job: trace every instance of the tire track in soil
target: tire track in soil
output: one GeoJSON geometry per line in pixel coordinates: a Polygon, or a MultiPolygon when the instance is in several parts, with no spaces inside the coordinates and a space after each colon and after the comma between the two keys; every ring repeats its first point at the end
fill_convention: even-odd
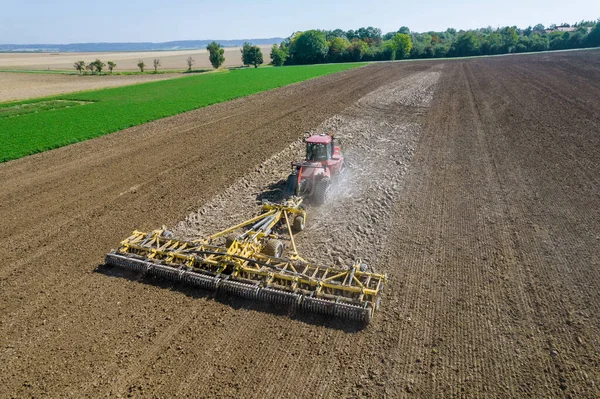
{"type": "MultiPolygon", "coordinates": [[[[518,141],[514,124],[532,120],[526,116],[536,113],[561,127],[560,115],[550,116],[552,111],[560,108],[560,97],[553,96],[554,107],[536,108],[535,92],[524,92],[526,85],[512,74],[509,64],[500,69],[500,62],[487,60],[447,65],[432,108],[428,114],[407,187],[408,197],[400,208],[397,220],[396,250],[393,245],[389,257],[404,255],[423,259],[430,255],[429,273],[417,274],[420,283],[412,283],[407,270],[405,289],[417,290],[414,286],[429,286],[433,292],[418,293],[434,300],[436,308],[433,320],[427,303],[419,309],[419,323],[431,329],[431,336],[443,338],[433,354],[413,365],[409,356],[405,366],[394,370],[394,375],[407,376],[403,390],[422,396],[566,396],[570,394],[587,397],[597,396],[592,358],[596,351],[586,344],[579,351],[565,344],[579,334],[584,343],[594,341],[592,337],[598,330],[589,324],[590,316],[565,319],[564,311],[570,309],[595,309],[590,303],[597,292],[581,290],[582,284],[561,273],[569,263],[563,255],[549,260],[550,237],[539,227],[555,225],[564,214],[576,209],[581,197],[568,201],[549,201],[541,212],[523,191],[551,185],[559,179],[551,178],[554,173],[578,177],[581,168],[564,169],[529,166],[524,150],[538,166],[541,159],[527,149],[545,147],[549,132],[545,126],[527,125],[530,141],[518,141]],[[420,248],[427,237],[427,226],[435,225],[437,218],[443,219],[431,240],[438,243],[426,254],[420,248]],[[526,107],[512,99],[500,105],[496,101],[515,89],[526,107]],[[434,281],[429,280],[432,269],[438,271],[434,281]],[[543,180],[531,181],[532,176],[544,176],[543,180]],[[428,202],[422,200],[432,197],[437,200],[428,202]]],[[[409,336],[390,357],[401,358],[407,345],[428,347],[430,337],[411,342],[409,336]]],[[[559,144],[543,155],[548,162],[560,162],[566,155],[559,144]]],[[[589,238],[574,223],[565,237],[589,238]]],[[[563,126],[568,131],[574,131],[589,122],[583,117],[572,127],[563,126]]],[[[589,242],[580,248],[584,257],[595,247],[589,242]]],[[[401,260],[411,266],[410,273],[419,273],[416,262],[401,260]]],[[[566,81],[561,89],[567,96],[574,96],[566,81]]],[[[597,218],[592,215],[584,225],[589,230],[597,218]]],[[[593,162],[597,157],[579,151],[579,155],[593,162]]],[[[591,182],[581,187],[597,191],[598,186],[591,182]]],[[[560,196],[568,194],[555,185],[553,192],[560,196]]],[[[565,137],[553,139],[561,144],[565,137]]]]}
{"type": "MultiPolygon", "coordinates": [[[[585,317],[580,319],[572,309],[596,310],[598,302],[590,299],[598,296],[598,291],[587,284],[591,276],[598,270],[578,261],[578,255],[584,255],[590,246],[580,245],[581,253],[573,253],[572,245],[563,248],[557,247],[557,236],[552,237],[553,226],[560,228],[560,237],[568,242],[589,240],[589,224],[580,222],[582,216],[576,205],[585,197],[577,196],[571,191],[559,186],[551,189],[548,204],[543,205],[545,212],[540,212],[535,209],[539,202],[532,190],[543,188],[550,182],[561,181],[560,175],[568,171],[569,178],[586,182],[585,188],[597,186],[589,181],[582,167],[557,169],[549,166],[561,159],[556,154],[564,158],[563,146],[555,145],[563,141],[548,124],[559,123],[559,117],[546,115],[549,123],[539,124],[538,131],[545,133],[554,139],[543,141],[543,146],[547,148],[543,162],[553,160],[547,167],[536,167],[533,175],[531,169],[515,177],[513,171],[519,169],[514,163],[507,167],[505,186],[519,187],[507,194],[518,198],[510,209],[510,217],[518,222],[526,221],[527,225],[518,225],[517,246],[530,249],[522,255],[523,264],[528,265],[528,288],[536,315],[535,322],[543,332],[544,350],[549,363],[554,365],[547,371],[554,376],[553,389],[559,394],[577,387],[573,394],[585,394],[586,390],[583,386],[589,378],[583,369],[591,359],[589,346],[584,343],[594,341],[594,333],[585,327],[585,317]],[[541,170],[546,175],[541,181],[532,180],[541,170]],[[576,366],[570,361],[571,356],[581,360],[576,366]],[[542,275],[534,271],[541,267],[545,270],[542,275]],[[579,340],[579,344],[574,347],[570,342],[579,340]],[[581,225],[588,228],[581,231],[581,225]]],[[[520,92],[521,101],[513,102],[522,106],[524,112],[533,110],[520,92]]],[[[585,126],[588,121],[582,118],[576,126],[564,128],[568,132],[576,129],[583,133],[581,126],[585,126]]],[[[596,154],[583,158],[588,160],[599,159],[596,154]]],[[[562,109],[560,103],[548,109],[562,109]]],[[[519,88],[512,80],[511,89],[519,88]]],[[[597,216],[589,215],[590,220],[598,220],[597,216]]],[[[540,144],[530,140],[527,145],[540,144]]],[[[586,205],[585,210],[597,209],[586,205]]],[[[568,158],[575,159],[575,155],[571,153],[568,158]]],[[[576,139],[568,144],[578,144],[576,139]]],[[[567,96],[570,91],[563,89],[567,96]]],[[[580,150],[578,156],[585,155],[580,150]]],[[[500,136],[495,134],[490,137],[500,136]]]]}

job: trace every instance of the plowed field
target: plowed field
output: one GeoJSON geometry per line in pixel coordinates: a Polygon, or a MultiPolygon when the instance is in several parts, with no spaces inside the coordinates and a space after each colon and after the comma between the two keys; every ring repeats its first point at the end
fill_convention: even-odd
{"type": "Polygon", "coordinates": [[[0,397],[7,397],[334,397],[599,397],[600,388],[600,51],[576,52],[446,61],[376,64],[224,103],[0,165],[0,397]],[[304,131],[324,132],[333,130],[341,137],[352,170],[330,205],[309,210],[308,228],[297,236],[304,257],[344,265],[357,255],[390,277],[380,310],[366,329],[315,316],[291,315],[242,300],[219,297],[142,276],[126,276],[102,266],[103,256],[133,229],[149,230],[166,223],[180,235],[195,237],[239,221],[256,211],[256,199],[277,198],[290,161],[301,155],[304,131]]]}

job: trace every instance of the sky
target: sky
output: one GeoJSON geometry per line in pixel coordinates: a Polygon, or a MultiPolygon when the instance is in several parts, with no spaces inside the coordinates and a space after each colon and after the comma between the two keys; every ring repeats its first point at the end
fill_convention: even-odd
{"type": "Polygon", "coordinates": [[[297,0],[293,1],[239,0],[208,1],[204,0],[180,0],[173,2],[162,0],[104,0],[100,2],[75,0],[5,0],[0,12],[0,44],[60,44],[90,42],[161,42],[177,40],[238,39],[285,37],[296,31],[312,29],[356,29],[369,26],[379,27],[384,32],[396,31],[402,26],[408,26],[413,32],[440,31],[452,26],[458,30],[483,27],[517,26],[522,28],[539,23],[546,25],[565,22],[572,23],[582,20],[595,20],[600,18],[600,0],[504,0],[500,1],[472,0],[443,1],[439,0],[416,1],[384,0],[297,0]]]}

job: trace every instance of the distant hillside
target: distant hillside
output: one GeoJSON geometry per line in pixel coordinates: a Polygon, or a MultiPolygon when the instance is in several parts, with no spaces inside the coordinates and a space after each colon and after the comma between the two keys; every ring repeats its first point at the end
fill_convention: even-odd
{"type": "MultiPolygon", "coordinates": [[[[104,52],[109,52],[116,51],[120,52],[139,51],[183,50],[196,49],[204,49],[212,40],[184,40],[159,43],[146,42],[136,43],[84,43],[62,44],[0,44],[0,52],[104,52]]],[[[276,38],[254,39],[226,40],[213,40],[225,47],[241,46],[246,42],[250,42],[255,45],[268,45],[278,43],[285,39],[277,37],[276,38]]]]}

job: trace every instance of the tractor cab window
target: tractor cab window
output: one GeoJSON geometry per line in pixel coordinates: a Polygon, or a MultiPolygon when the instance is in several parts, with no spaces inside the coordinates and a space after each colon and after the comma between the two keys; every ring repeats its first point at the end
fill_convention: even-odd
{"type": "Polygon", "coordinates": [[[331,146],[330,144],[320,144],[308,143],[306,151],[306,159],[312,161],[326,161],[330,159],[332,155],[331,146]]]}

